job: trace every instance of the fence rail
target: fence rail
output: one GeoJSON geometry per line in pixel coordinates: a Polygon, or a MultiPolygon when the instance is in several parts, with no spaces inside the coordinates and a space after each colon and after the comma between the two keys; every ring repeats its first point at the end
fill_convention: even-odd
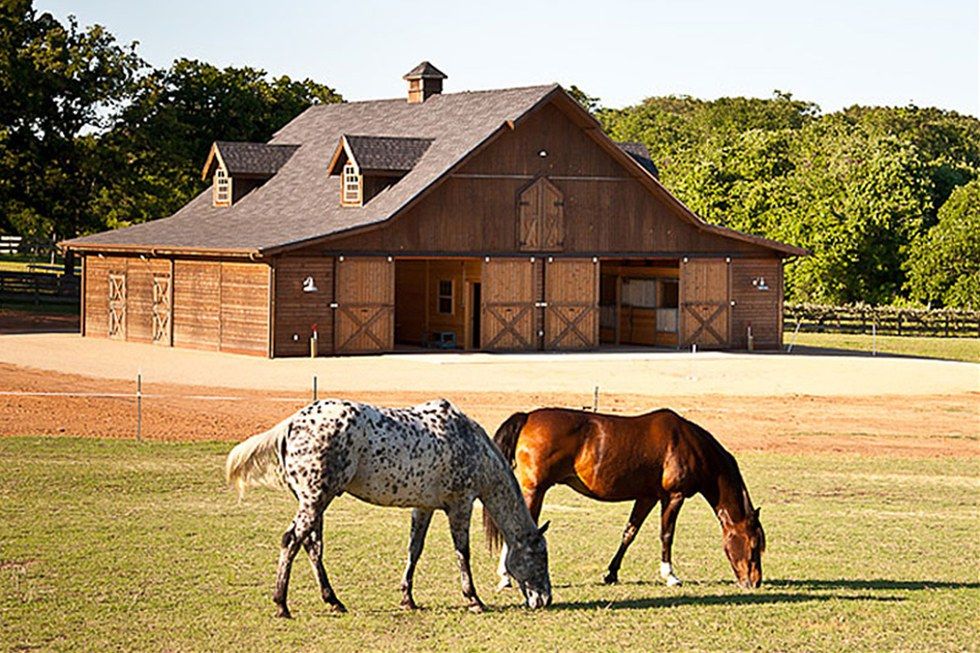
{"type": "Polygon", "coordinates": [[[880,335],[949,337],[980,337],[980,311],[973,311],[949,309],[922,309],[872,306],[866,305],[830,306],[786,303],[784,311],[784,323],[787,331],[797,329],[802,332],[849,334],[871,334],[873,329],[880,335]]]}
{"type": "Polygon", "coordinates": [[[80,296],[80,278],[75,275],[58,275],[49,273],[35,272],[0,271],[0,297],[19,299],[32,299],[36,301],[78,301],[80,296]]]}

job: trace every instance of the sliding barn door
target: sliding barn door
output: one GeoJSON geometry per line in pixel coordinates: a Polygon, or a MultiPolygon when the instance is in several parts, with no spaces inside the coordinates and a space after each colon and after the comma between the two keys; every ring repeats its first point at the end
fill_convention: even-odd
{"type": "Polygon", "coordinates": [[[683,346],[688,347],[696,344],[701,349],[721,349],[730,347],[730,314],[731,310],[729,290],[730,264],[724,259],[690,259],[680,264],[681,322],[681,341],[683,346]]]}
{"type": "Polygon", "coordinates": [[[336,304],[334,333],[335,339],[335,353],[342,354],[384,352],[394,350],[394,263],[383,257],[337,258],[335,303],[336,304]]]}
{"type": "Polygon", "coordinates": [[[592,349],[598,346],[599,264],[589,259],[551,259],[545,265],[544,348],[548,350],[575,350],[592,349]]]}
{"type": "Polygon", "coordinates": [[[125,272],[109,272],[108,277],[108,337],[118,339],[126,339],[127,284],[125,272]]]}
{"type": "Polygon", "coordinates": [[[493,258],[483,264],[482,281],[481,348],[488,351],[522,351],[538,349],[538,303],[540,280],[540,261],[533,261],[529,258],[513,259],[493,258]]]}

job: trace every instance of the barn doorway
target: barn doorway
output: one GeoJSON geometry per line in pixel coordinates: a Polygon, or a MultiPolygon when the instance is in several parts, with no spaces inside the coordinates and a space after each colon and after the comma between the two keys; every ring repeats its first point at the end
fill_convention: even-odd
{"type": "Polygon", "coordinates": [[[603,260],[600,269],[600,340],[601,344],[675,348],[679,346],[680,307],[679,276],[679,263],[678,259],[658,260],[636,259],[603,260]]]}
{"type": "Polygon", "coordinates": [[[395,344],[400,349],[412,349],[459,350],[478,349],[480,340],[481,263],[480,259],[395,259],[395,344]]]}

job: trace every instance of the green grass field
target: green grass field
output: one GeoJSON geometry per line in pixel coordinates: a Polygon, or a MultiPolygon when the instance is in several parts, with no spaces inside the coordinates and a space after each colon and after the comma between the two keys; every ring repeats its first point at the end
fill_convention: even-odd
{"type": "MultiPolygon", "coordinates": [[[[980,338],[953,338],[897,336],[877,336],[877,353],[884,355],[896,355],[973,362],[980,362],[980,338]]],[[[800,347],[863,352],[871,353],[873,348],[872,337],[868,335],[827,334],[822,333],[800,333],[796,335],[795,347],[800,347]]],[[[794,338],[792,332],[785,332],[784,337],[784,345],[788,345],[794,338]]]]}
{"type": "Polygon", "coordinates": [[[72,439],[0,438],[0,647],[12,650],[492,650],[496,651],[739,650],[965,650],[975,648],[980,619],[979,460],[754,454],[739,457],[767,531],[766,581],[759,591],[739,591],[722,552],[717,524],[700,497],[690,502],[680,515],[674,561],[685,586],[667,589],[657,578],[659,547],[655,518],[642,531],[621,572],[622,584],[609,588],[599,582],[629,512],[629,505],[592,503],[563,488],[549,494],[543,517],[553,520],[549,536],[555,605],[546,611],[526,612],[515,593],[493,593],[495,565],[474,522],[474,570],[489,613],[475,616],[464,611],[445,516],[436,516],[416,578],[416,598],[424,609],[414,614],[399,610],[399,582],[407,544],[409,511],[370,507],[346,496],[333,503],[326,516],[326,565],[349,614],[336,616],[323,609],[306,559],[297,558],[291,590],[292,621],[274,620],[270,597],[279,538],[295,507],[286,493],[258,489],[241,503],[222,485],[221,470],[228,443],[158,444],[72,439]]]}

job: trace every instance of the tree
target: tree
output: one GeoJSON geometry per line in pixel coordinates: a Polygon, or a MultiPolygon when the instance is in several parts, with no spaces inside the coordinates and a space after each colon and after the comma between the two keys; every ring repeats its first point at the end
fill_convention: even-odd
{"type": "Polygon", "coordinates": [[[911,248],[907,263],[909,278],[907,286],[912,298],[927,304],[939,304],[951,307],[980,310],[980,179],[976,179],[955,189],[938,212],[938,222],[925,234],[916,240],[911,248]]]}
{"type": "Polygon", "coordinates": [[[115,183],[105,188],[97,209],[104,225],[114,227],[167,216],[185,204],[205,188],[200,171],[211,143],[217,140],[266,142],[286,123],[313,104],[341,102],[341,96],[332,89],[307,79],[298,82],[285,76],[270,79],[265,71],[249,67],[220,69],[204,62],[182,59],[174,62],[170,69],[154,71],[144,79],[116,127],[102,139],[103,154],[112,168],[127,171],[115,183]]]}
{"type": "Polygon", "coordinates": [[[30,0],[7,0],[0,4],[0,197],[0,229],[37,237],[66,237],[100,226],[91,209],[93,196],[112,173],[100,165],[97,154],[99,136],[113,125],[144,65],[135,52],[135,44],[121,45],[98,24],[81,30],[73,17],[64,26],[48,13],[37,13],[30,0]]]}

